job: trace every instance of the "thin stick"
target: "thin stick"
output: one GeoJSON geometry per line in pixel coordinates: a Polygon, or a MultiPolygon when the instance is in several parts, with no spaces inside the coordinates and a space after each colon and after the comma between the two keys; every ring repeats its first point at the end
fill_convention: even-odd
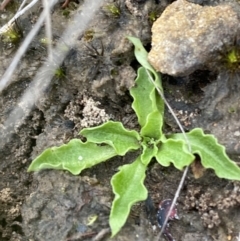
{"type": "Polygon", "coordinates": [[[46,18],[45,24],[45,28],[47,39],[48,56],[50,62],[51,61],[52,63],[53,57],[52,40],[52,31],[51,27],[52,27],[51,21],[51,17],[50,10],[51,9],[49,4],[49,0],[43,0],[44,9],[46,18]]]}
{"type": "Polygon", "coordinates": [[[18,48],[18,50],[13,59],[11,63],[5,72],[0,82],[0,92],[8,85],[11,79],[11,77],[17,66],[20,60],[26,51],[31,42],[35,36],[38,32],[44,21],[45,17],[45,12],[43,12],[40,16],[37,22],[33,28],[25,39],[20,48],[18,48]]]}
{"type": "Polygon", "coordinates": [[[171,113],[180,129],[183,134],[185,140],[187,144],[189,150],[191,153],[191,147],[190,143],[182,126],[180,122],[174,112],[170,105],[164,96],[164,95],[157,85],[153,79],[151,73],[150,75],[149,70],[146,69],[148,76],[150,80],[153,84],[155,88],[166,105],[171,113]]]}
{"type": "Polygon", "coordinates": [[[184,170],[183,174],[177,189],[175,193],[174,198],[171,205],[168,213],[162,227],[160,232],[157,237],[157,240],[160,240],[161,235],[162,235],[166,226],[168,222],[168,220],[172,210],[174,207],[180,194],[181,190],[187,175],[189,168],[189,166],[187,166],[184,170]]]}
{"type": "MultiPolygon", "coordinates": [[[[56,53],[58,57],[56,61],[56,65],[53,66],[49,72],[49,61],[46,61],[44,65],[40,69],[37,74],[34,78],[31,83],[31,87],[26,90],[20,100],[19,105],[27,107],[25,112],[19,112],[17,107],[12,111],[3,125],[5,128],[9,128],[9,136],[3,138],[6,138],[5,145],[9,139],[10,141],[11,131],[14,126],[16,122],[20,125],[24,120],[31,110],[31,109],[41,96],[42,91],[47,88],[55,72],[56,68],[61,64],[65,57],[68,51],[62,51],[62,43],[58,43],[54,50],[54,54],[56,53]],[[42,77],[42,73],[46,73],[44,72],[48,71],[48,76],[44,76],[44,80],[42,77]]],[[[97,0],[99,1],[91,0],[84,2],[81,8],[82,12],[77,12],[75,16],[69,24],[64,32],[61,37],[64,43],[71,48],[77,40],[78,36],[86,29],[89,23],[94,16],[95,13],[99,8],[103,2],[103,0],[97,0]]],[[[39,25],[35,25],[34,29],[34,33],[31,31],[24,41],[24,46],[20,47],[17,53],[17,57],[15,56],[13,61],[4,75],[3,79],[5,82],[0,84],[0,90],[2,90],[7,81],[11,76],[12,72],[17,65],[19,60],[33,38],[36,33],[38,32],[39,28],[43,22],[45,18],[44,13],[42,13],[38,21],[39,25]],[[29,41],[26,44],[25,41],[29,41]]]]}
{"type": "MultiPolygon", "coordinates": [[[[150,74],[148,70],[146,70],[149,78],[150,80],[153,84],[155,88],[161,97],[171,113],[180,129],[183,134],[185,140],[188,147],[189,152],[191,152],[191,147],[190,143],[182,126],[180,122],[174,112],[167,100],[165,98],[162,92],[153,79],[151,74],[150,74]]],[[[187,166],[184,171],[181,179],[177,189],[175,193],[174,198],[171,205],[164,222],[160,232],[156,240],[159,240],[164,231],[165,228],[168,222],[168,220],[172,210],[174,207],[180,194],[181,190],[187,175],[189,168],[189,166],[187,166]]]]}
{"type": "Polygon", "coordinates": [[[26,6],[26,7],[19,11],[17,11],[17,12],[12,19],[7,22],[9,23],[7,23],[2,27],[0,29],[0,34],[6,31],[6,28],[7,30],[12,23],[13,23],[22,15],[35,5],[38,1],[39,0],[34,0],[30,3],[26,6]]]}
{"type": "MultiPolygon", "coordinates": [[[[43,11],[40,16],[37,22],[34,26],[33,28],[27,36],[21,46],[18,50],[13,59],[11,63],[5,72],[0,81],[0,92],[8,85],[11,79],[11,77],[17,66],[20,60],[25,53],[28,47],[35,36],[38,32],[42,25],[44,21],[46,13],[47,12],[43,11]]],[[[51,7],[53,6],[56,1],[57,0],[55,0],[51,2],[51,7]]],[[[22,10],[23,11],[25,8],[22,10]]]]}
{"type": "Polygon", "coordinates": [[[27,1],[28,0],[24,0],[21,4],[17,12],[21,11],[23,7],[27,1]]]}

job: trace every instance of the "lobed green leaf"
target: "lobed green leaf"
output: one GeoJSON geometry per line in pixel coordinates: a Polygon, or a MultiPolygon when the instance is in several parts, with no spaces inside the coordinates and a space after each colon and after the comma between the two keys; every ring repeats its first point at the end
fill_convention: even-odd
{"type": "Polygon", "coordinates": [[[156,156],[155,156],[157,161],[163,166],[169,166],[172,162],[176,168],[180,170],[181,170],[186,166],[190,165],[194,160],[195,156],[189,152],[185,143],[183,140],[182,140],[167,139],[167,140],[162,142],[159,147],[156,156]]]}
{"type": "Polygon", "coordinates": [[[150,64],[148,61],[148,53],[143,46],[140,40],[141,39],[139,39],[135,37],[129,37],[131,36],[127,37],[134,45],[134,52],[135,56],[138,61],[143,67],[151,72],[154,76],[154,80],[155,80],[157,85],[162,89],[160,81],[159,76],[155,70],[150,64]]]}
{"type": "Polygon", "coordinates": [[[157,110],[153,110],[147,117],[147,119],[146,123],[141,129],[140,134],[143,136],[153,138],[156,140],[158,140],[161,138],[162,134],[163,119],[163,115],[157,110]]]}
{"type": "Polygon", "coordinates": [[[145,137],[143,142],[142,143],[143,150],[141,155],[140,156],[141,160],[144,165],[148,165],[152,159],[157,153],[158,152],[158,148],[155,141],[149,138],[147,138],[145,137]]]}
{"type": "MultiPolygon", "coordinates": [[[[219,144],[216,138],[212,135],[208,134],[204,134],[202,128],[195,128],[187,134],[192,149],[192,153],[198,154],[200,156],[202,165],[206,168],[210,168],[213,169],[218,177],[233,180],[240,180],[240,169],[235,162],[234,162],[226,155],[225,147],[219,144]]],[[[169,136],[172,138],[177,140],[179,139],[184,140],[184,136],[180,133],[169,136]]]]}
{"type": "Polygon", "coordinates": [[[99,126],[90,128],[85,128],[79,133],[82,135],[87,138],[88,141],[95,143],[105,143],[113,147],[118,155],[125,155],[128,151],[132,150],[136,150],[140,148],[140,143],[138,142],[142,139],[141,138],[137,131],[132,130],[130,131],[124,128],[121,122],[117,122],[109,121],[99,126]]]}
{"type": "Polygon", "coordinates": [[[145,200],[147,197],[147,190],[143,184],[145,176],[146,167],[141,161],[139,156],[133,163],[120,167],[120,171],[111,178],[111,183],[115,197],[113,202],[109,221],[112,232],[112,237],[118,233],[125,223],[129,215],[132,205],[139,201],[145,200]]]}
{"type": "Polygon", "coordinates": [[[107,145],[103,146],[99,146],[93,143],[87,142],[84,143],[78,139],[73,139],[67,144],[65,144],[59,147],[54,147],[47,149],[40,155],[34,160],[33,160],[28,169],[28,171],[38,171],[44,169],[53,169],[66,170],[70,172],[74,175],[78,175],[83,169],[89,168],[97,164],[107,160],[117,155],[116,151],[112,147],[107,145]]]}
{"type": "Polygon", "coordinates": [[[133,108],[138,118],[138,121],[141,127],[142,127],[146,124],[147,120],[147,116],[153,111],[152,102],[150,98],[150,94],[155,91],[155,89],[153,85],[148,81],[145,80],[148,78],[146,71],[142,66],[138,70],[138,74],[136,80],[135,79],[136,83],[135,86],[130,89],[130,93],[133,98],[132,108],[133,108]]]}
{"type": "Polygon", "coordinates": [[[159,103],[158,98],[161,98],[157,94],[154,86],[148,79],[149,77],[146,71],[142,66],[138,70],[138,76],[136,80],[136,85],[130,89],[130,93],[134,100],[132,104],[132,108],[133,108],[138,118],[139,123],[142,128],[141,131],[141,135],[144,136],[159,139],[162,134],[163,116],[164,106],[163,102],[159,103]]]}
{"type": "Polygon", "coordinates": [[[152,138],[159,139],[162,134],[162,130],[164,110],[164,102],[161,98],[157,93],[155,87],[150,79],[153,74],[153,79],[156,85],[162,90],[161,81],[159,75],[149,63],[147,59],[148,54],[141,42],[138,38],[132,37],[127,38],[133,43],[135,47],[134,52],[137,60],[143,67],[138,68],[138,76],[136,80],[136,86],[130,90],[130,94],[133,96],[134,100],[132,107],[136,113],[139,123],[142,126],[141,133],[142,136],[147,136],[152,138]]]}

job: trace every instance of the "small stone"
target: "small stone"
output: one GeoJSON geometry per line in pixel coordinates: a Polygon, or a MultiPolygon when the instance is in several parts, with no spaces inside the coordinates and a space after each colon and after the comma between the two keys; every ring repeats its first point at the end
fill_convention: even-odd
{"type": "Polygon", "coordinates": [[[240,136],[240,131],[235,131],[234,134],[234,136],[240,136]]]}
{"type": "Polygon", "coordinates": [[[168,6],[162,14],[153,25],[152,30],[152,48],[148,56],[148,60],[157,71],[175,76],[180,76],[187,75],[200,68],[215,56],[221,49],[235,38],[239,29],[239,23],[237,14],[230,5],[224,4],[216,6],[202,6],[182,0],[177,0],[177,1],[168,6]]]}

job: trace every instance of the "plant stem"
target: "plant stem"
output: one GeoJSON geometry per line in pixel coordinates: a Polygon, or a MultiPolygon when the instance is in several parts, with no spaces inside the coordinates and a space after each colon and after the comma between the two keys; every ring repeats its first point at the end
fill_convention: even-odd
{"type": "Polygon", "coordinates": [[[148,76],[151,81],[155,87],[160,96],[161,97],[168,108],[175,120],[180,129],[183,134],[185,140],[188,147],[188,149],[191,153],[191,146],[184,130],[183,127],[175,114],[173,110],[168,102],[165,98],[163,93],[162,92],[156,84],[153,79],[151,75],[147,69],[146,69],[148,76]]]}
{"type": "MultiPolygon", "coordinates": [[[[173,110],[168,102],[165,98],[163,93],[156,84],[148,70],[146,69],[148,76],[151,81],[155,87],[160,96],[161,97],[171,113],[180,129],[183,134],[185,140],[188,148],[189,152],[191,152],[191,146],[189,141],[187,137],[183,127],[175,114],[173,110]]],[[[159,240],[163,233],[168,222],[169,217],[173,209],[174,208],[178,198],[187,174],[189,169],[189,166],[187,166],[184,171],[181,179],[177,189],[175,193],[174,198],[171,205],[166,218],[161,228],[161,230],[159,234],[156,239],[157,240],[159,240]]]]}

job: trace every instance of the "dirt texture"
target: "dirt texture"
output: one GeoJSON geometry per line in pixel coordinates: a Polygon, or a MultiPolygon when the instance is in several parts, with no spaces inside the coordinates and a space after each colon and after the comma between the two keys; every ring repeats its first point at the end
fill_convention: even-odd
{"type": "MultiPolygon", "coordinates": [[[[49,86],[44,86],[44,79],[49,74],[47,70],[39,75],[42,81],[41,99],[35,101],[33,110],[22,104],[21,96],[28,87],[35,91],[30,83],[46,59],[47,51],[45,31],[43,26],[30,45],[28,50],[15,71],[11,83],[0,95],[0,241],[34,241],[109,240],[111,236],[108,221],[113,195],[110,184],[110,179],[120,165],[132,162],[136,157],[137,153],[130,153],[123,157],[117,157],[85,171],[78,176],[73,176],[67,172],[52,170],[47,170],[36,173],[28,173],[27,169],[32,160],[46,148],[63,144],[74,138],[79,138],[78,133],[83,127],[96,126],[108,120],[121,121],[126,128],[139,129],[136,116],[131,108],[132,100],[128,91],[133,86],[139,64],[135,60],[132,45],[125,36],[139,37],[149,52],[151,44],[151,25],[171,2],[147,0],[143,1],[129,0],[106,0],[78,40],[68,53],[62,64],[55,73],[49,86]],[[20,116],[25,116],[15,120],[8,119],[13,110],[20,116]],[[114,5],[119,11],[110,11],[114,5]]],[[[218,137],[220,143],[225,145],[228,153],[238,163],[240,159],[239,120],[240,111],[238,75],[233,75],[227,71],[220,71],[218,67],[209,69],[205,66],[191,74],[180,77],[166,75],[162,76],[165,93],[186,131],[198,126],[218,137]]],[[[197,179],[189,172],[178,201],[177,209],[180,219],[170,223],[170,231],[176,241],[221,241],[226,240],[237,241],[240,230],[240,183],[218,179],[211,170],[206,170],[201,178],[197,179]]],[[[145,184],[149,192],[148,200],[135,205],[123,230],[111,240],[155,240],[160,230],[157,224],[156,216],[158,205],[164,199],[172,199],[183,173],[172,167],[164,168],[153,160],[147,172],[145,184]]],[[[54,6],[52,13],[53,44],[61,42],[61,34],[73,15],[81,9],[82,1],[70,1],[66,8],[62,8],[63,1],[54,6]]],[[[0,70],[1,77],[9,65],[22,40],[18,43],[11,43],[5,39],[1,41],[0,70]]],[[[23,37],[27,35],[41,12],[42,8],[40,3],[18,21],[23,37]]],[[[167,110],[165,115],[165,133],[172,133],[180,130],[167,110]]],[[[11,9],[16,8],[13,0],[1,14],[1,25],[5,16],[12,16],[11,9]]],[[[217,1],[201,1],[202,5],[217,5],[217,1]]]]}

